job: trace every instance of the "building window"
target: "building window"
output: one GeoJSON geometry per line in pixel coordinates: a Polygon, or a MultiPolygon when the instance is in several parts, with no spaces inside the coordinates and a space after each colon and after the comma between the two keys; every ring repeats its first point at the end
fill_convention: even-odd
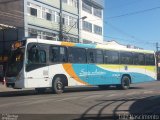
{"type": "Polygon", "coordinates": [[[64,26],[65,25],[69,25],[69,16],[64,14],[62,16],[64,26]]]}
{"type": "Polygon", "coordinates": [[[27,4],[27,8],[28,14],[39,18],[41,17],[41,7],[37,5],[33,4],[29,2],[27,4]]]}
{"type": "Polygon", "coordinates": [[[97,35],[102,35],[102,27],[95,25],[94,26],[94,33],[99,34],[97,35]]]}
{"type": "Polygon", "coordinates": [[[37,9],[33,8],[30,8],[30,15],[36,16],[37,18],[37,9]]]}
{"type": "Polygon", "coordinates": [[[84,21],[83,22],[83,30],[85,30],[89,32],[92,32],[92,24],[88,22],[84,21]]]}
{"type": "Polygon", "coordinates": [[[55,12],[55,22],[59,23],[60,21],[60,17],[58,12],[55,12]]]}
{"type": "Polygon", "coordinates": [[[78,24],[77,26],[77,19],[70,16],[69,17],[69,26],[73,27],[72,26],[75,28],[77,28],[78,24]]]}
{"type": "Polygon", "coordinates": [[[35,29],[29,28],[28,31],[29,37],[38,38],[42,39],[53,40],[57,41],[58,37],[57,35],[51,32],[47,32],[35,29]]]}
{"type": "Polygon", "coordinates": [[[29,28],[28,31],[29,36],[28,34],[29,37],[37,38],[38,35],[37,30],[29,28]]]}
{"type": "Polygon", "coordinates": [[[48,9],[47,8],[46,15],[46,19],[50,21],[52,20],[52,11],[48,9]]]}
{"type": "Polygon", "coordinates": [[[82,9],[87,12],[91,14],[92,14],[92,7],[86,3],[84,2],[82,2],[82,9]]]}
{"type": "Polygon", "coordinates": [[[94,14],[96,16],[102,18],[102,10],[97,8],[93,8],[94,14]]]}
{"type": "Polygon", "coordinates": [[[42,18],[43,18],[50,21],[52,20],[52,11],[50,9],[42,8],[42,18]]]}
{"type": "Polygon", "coordinates": [[[69,41],[71,42],[78,43],[78,38],[74,37],[68,37],[69,41]]]}
{"type": "Polygon", "coordinates": [[[70,5],[77,8],[78,5],[77,0],[69,0],[68,3],[69,1],[69,5],[70,5]]]}
{"type": "Polygon", "coordinates": [[[52,11],[52,21],[55,22],[56,22],[56,12],[54,11],[52,11]]]}

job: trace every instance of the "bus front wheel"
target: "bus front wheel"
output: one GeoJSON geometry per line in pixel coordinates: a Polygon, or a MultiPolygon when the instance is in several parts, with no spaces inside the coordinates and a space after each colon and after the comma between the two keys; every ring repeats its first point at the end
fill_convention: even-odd
{"type": "Polygon", "coordinates": [[[63,93],[64,89],[64,85],[62,80],[61,77],[57,77],[53,80],[52,85],[52,91],[57,94],[59,94],[63,93]]]}
{"type": "Polygon", "coordinates": [[[123,76],[121,82],[121,89],[125,90],[130,88],[130,78],[127,76],[123,76]]]}

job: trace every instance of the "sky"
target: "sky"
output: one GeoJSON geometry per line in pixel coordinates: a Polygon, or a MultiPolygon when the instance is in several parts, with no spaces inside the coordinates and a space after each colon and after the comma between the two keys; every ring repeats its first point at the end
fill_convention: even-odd
{"type": "Polygon", "coordinates": [[[159,42],[159,48],[160,46],[160,0],[104,0],[105,1],[104,18],[104,38],[107,42],[108,41],[114,40],[121,44],[127,45],[127,44],[136,46],[140,48],[151,50],[156,50],[156,42],[159,42]]]}

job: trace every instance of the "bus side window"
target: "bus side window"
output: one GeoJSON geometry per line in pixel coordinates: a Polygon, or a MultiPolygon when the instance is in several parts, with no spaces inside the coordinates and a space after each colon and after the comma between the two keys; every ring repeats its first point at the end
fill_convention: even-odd
{"type": "Polygon", "coordinates": [[[119,53],[116,51],[110,51],[106,50],[108,51],[104,51],[104,63],[107,64],[119,64],[119,53]]]}
{"type": "Polygon", "coordinates": [[[66,47],[60,47],[60,62],[67,62],[67,51],[66,47]]]}
{"type": "Polygon", "coordinates": [[[38,50],[37,49],[33,49],[32,51],[32,49],[28,51],[28,64],[37,63],[38,63],[38,50]]]}
{"type": "Polygon", "coordinates": [[[28,64],[33,64],[46,63],[46,54],[45,50],[39,50],[39,49],[34,47],[33,45],[28,51],[28,64]]]}
{"type": "Polygon", "coordinates": [[[145,58],[144,54],[140,53],[134,53],[133,58],[133,64],[136,65],[145,65],[145,58]]]}
{"type": "Polygon", "coordinates": [[[68,61],[71,63],[86,63],[86,50],[82,48],[74,48],[70,47],[68,50],[68,61]]]}
{"type": "Polygon", "coordinates": [[[146,54],[145,57],[146,65],[155,65],[155,61],[154,54],[146,54]]]}
{"type": "Polygon", "coordinates": [[[103,64],[103,51],[101,50],[96,50],[96,63],[103,64]]]}
{"type": "Polygon", "coordinates": [[[46,52],[44,50],[40,50],[39,53],[39,57],[38,55],[39,59],[39,63],[46,63],[46,52]]]}
{"type": "Polygon", "coordinates": [[[51,48],[51,52],[50,57],[51,55],[50,60],[53,62],[59,62],[59,47],[57,46],[55,46],[51,48]]]}
{"type": "Polygon", "coordinates": [[[88,50],[87,57],[88,55],[88,63],[95,63],[96,59],[96,51],[94,50],[88,50]]]}
{"type": "Polygon", "coordinates": [[[131,52],[120,52],[120,63],[123,64],[128,64],[132,65],[133,63],[133,58],[132,60],[133,56],[131,52]]]}
{"type": "Polygon", "coordinates": [[[66,47],[54,46],[52,48],[51,46],[50,53],[50,58],[51,62],[67,62],[67,52],[66,47]]]}

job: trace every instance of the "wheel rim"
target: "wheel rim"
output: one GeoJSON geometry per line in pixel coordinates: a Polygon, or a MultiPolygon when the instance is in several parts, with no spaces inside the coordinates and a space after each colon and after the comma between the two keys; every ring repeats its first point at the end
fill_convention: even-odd
{"type": "Polygon", "coordinates": [[[57,81],[57,82],[56,86],[57,90],[62,90],[63,89],[63,85],[61,81],[57,81]]]}
{"type": "Polygon", "coordinates": [[[123,81],[123,86],[125,87],[129,87],[129,79],[127,78],[126,77],[123,81]]]}

